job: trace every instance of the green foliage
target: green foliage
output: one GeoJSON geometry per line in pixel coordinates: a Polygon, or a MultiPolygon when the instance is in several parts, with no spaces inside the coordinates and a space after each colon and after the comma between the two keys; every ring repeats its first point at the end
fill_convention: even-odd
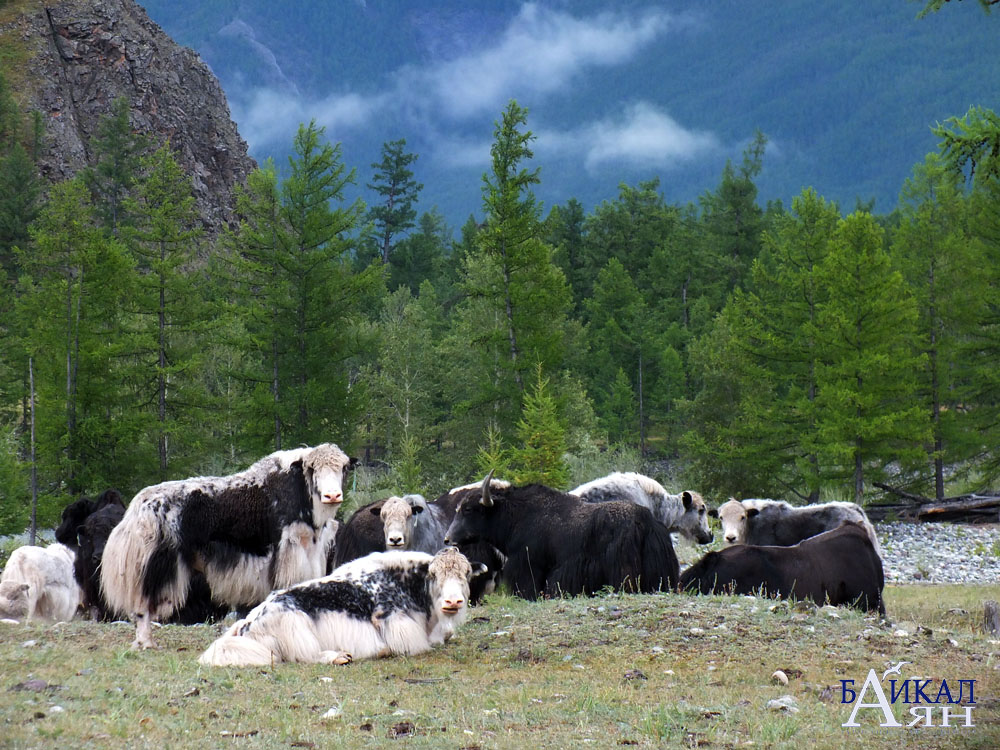
{"type": "Polygon", "coordinates": [[[409,167],[417,159],[417,155],[404,152],[406,144],[405,138],[383,144],[381,162],[371,164],[376,173],[368,187],[376,192],[384,202],[369,208],[368,218],[374,225],[382,263],[388,264],[393,260],[394,238],[414,226],[416,211],[413,206],[424,186],[413,179],[414,173],[409,167]]]}
{"type": "Polygon", "coordinates": [[[246,339],[233,345],[253,352],[237,375],[249,392],[244,418],[256,452],[335,439],[344,442],[352,436],[361,407],[362,391],[349,388],[349,371],[365,344],[358,310],[380,277],[375,266],[356,274],[350,264],[351,232],[358,227],[361,204],[343,205],[344,191],[355,177],[341,162],[339,147],[322,142],[323,130],[312,123],[300,126],[294,142],[296,158],[290,159],[290,175],[280,185],[274,166],[269,163],[249,177],[247,188],[238,196],[239,228],[230,238],[231,309],[246,339]]]}
{"type": "Polygon", "coordinates": [[[519,446],[512,451],[511,463],[512,479],[519,484],[537,483],[553,487],[567,489],[569,470],[564,458],[566,451],[566,429],[558,415],[556,401],[548,391],[549,381],[542,373],[542,367],[538,365],[534,387],[525,395],[521,419],[518,423],[516,435],[519,446]]]}
{"type": "Polygon", "coordinates": [[[30,520],[30,498],[28,477],[30,468],[21,460],[19,443],[14,427],[0,427],[0,535],[17,533],[27,528],[30,520]]]}
{"type": "Polygon", "coordinates": [[[123,202],[138,179],[141,160],[150,147],[151,139],[144,134],[133,130],[130,124],[130,106],[127,98],[121,97],[113,102],[110,113],[100,119],[91,147],[96,157],[96,165],[83,171],[83,178],[93,195],[103,226],[116,232],[120,224],[129,222],[127,212],[123,211],[123,202]]]}
{"type": "Polygon", "coordinates": [[[855,503],[863,499],[865,476],[884,477],[887,457],[892,455],[907,469],[922,457],[921,444],[930,434],[924,410],[916,398],[916,372],[925,366],[925,357],[914,350],[917,309],[913,297],[906,288],[901,274],[893,269],[883,246],[883,234],[869,214],[853,214],[841,220],[833,235],[827,256],[823,260],[817,275],[826,292],[814,322],[806,328],[815,338],[822,356],[817,366],[818,393],[815,402],[821,418],[817,426],[822,459],[831,478],[853,479],[855,503]]]}

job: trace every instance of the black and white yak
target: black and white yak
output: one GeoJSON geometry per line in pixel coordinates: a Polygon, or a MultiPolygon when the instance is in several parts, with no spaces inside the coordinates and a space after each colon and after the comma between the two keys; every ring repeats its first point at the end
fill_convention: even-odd
{"type": "Polygon", "coordinates": [[[656,519],[666,526],[671,532],[677,532],[698,544],[707,544],[713,541],[713,535],[708,522],[708,511],[705,501],[699,493],[687,490],[674,494],[668,493],[664,487],[653,478],[633,472],[616,472],[574,488],[570,493],[590,503],[614,501],[628,501],[648,508],[656,519]]]}
{"type": "MultiPolygon", "coordinates": [[[[110,503],[99,508],[85,518],[77,530],[78,545],[74,565],[75,578],[82,591],[82,606],[92,619],[108,621],[114,619],[113,613],[108,606],[101,590],[101,565],[105,546],[112,531],[121,521],[125,514],[124,504],[110,503]]],[[[227,605],[221,605],[212,601],[211,593],[203,573],[195,571],[192,575],[189,591],[184,606],[176,610],[165,622],[184,624],[193,624],[224,617],[231,608],[227,605]]]]}
{"type": "Polygon", "coordinates": [[[154,647],[150,622],[169,616],[186,603],[194,573],[204,573],[214,602],[245,610],[262,601],[270,591],[325,574],[328,549],[336,529],[335,515],[342,502],[346,475],[356,462],[333,443],[316,446],[272,453],[240,473],[222,477],[203,477],[167,482],[145,488],[134,497],[121,523],[113,529],[105,547],[101,569],[102,592],[111,610],[135,617],[137,626],[134,648],[154,647]]]}
{"type": "MultiPolygon", "coordinates": [[[[433,553],[443,547],[445,534],[454,517],[458,503],[470,491],[478,496],[480,483],[453,488],[430,503],[418,493],[373,502],[359,509],[341,525],[334,550],[334,567],[376,551],[411,550],[433,553]]],[[[481,563],[486,571],[475,576],[471,584],[471,601],[475,604],[494,589],[504,562],[503,556],[491,545],[476,543],[458,546],[460,550],[472,563],[481,563]]],[[[505,487],[510,483],[494,478],[492,486],[505,487]]]]}
{"type": "Polygon", "coordinates": [[[455,517],[446,534],[445,544],[485,542],[494,546],[507,557],[501,576],[514,593],[529,599],[564,595],[595,594],[606,587],[627,592],[651,592],[675,589],[679,575],[679,564],[673,549],[669,531],[655,519],[647,508],[627,502],[586,503],[576,496],[540,485],[498,488],[492,487],[488,477],[477,491],[467,492],[459,503],[455,517]]]}
{"type": "Polygon", "coordinates": [[[724,543],[728,546],[737,544],[790,546],[810,537],[836,528],[846,521],[860,524],[868,534],[876,553],[880,555],[880,547],[875,529],[862,508],[858,504],[847,502],[833,502],[795,507],[783,501],[760,499],[730,500],[711,512],[712,516],[720,518],[724,543]]]}
{"type": "Polygon", "coordinates": [[[339,567],[330,575],[272,593],[244,619],[234,624],[199,657],[200,664],[213,666],[267,666],[282,662],[345,664],[353,660],[422,653],[447,641],[466,617],[472,566],[455,548],[446,548],[433,555],[412,551],[375,552],[339,567]]]}

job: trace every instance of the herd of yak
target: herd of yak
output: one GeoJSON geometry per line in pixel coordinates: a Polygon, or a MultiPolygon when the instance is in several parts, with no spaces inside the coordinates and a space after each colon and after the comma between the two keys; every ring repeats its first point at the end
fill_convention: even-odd
{"type": "Polygon", "coordinates": [[[515,486],[494,476],[450,491],[430,502],[418,494],[380,500],[360,508],[343,523],[334,518],[344,499],[345,481],[356,461],[330,443],[272,453],[237,474],[165,482],[142,489],[126,507],[116,490],[66,506],[52,546],[16,548],[0,577],[0,618],[69,620],[81,605],[96,621],[128,616],[136,622],[135,648],[155,647],[151,627],[154,620],[188,624],[222,618],[233,609],[241,617],[199,657],[208,665],[265,665],[283,661],[343,664],[358,658],[419,653],[447,640],[466,616],[467,608],[502,583],[513,594],[532,599],[613,591],[759,594],[856,607],[884,615],[882,562],[875,532],[861,508],[849,502],[796,507],[774,500],[731,500],[711,510],[697,492],[669,493],[652,478],[633,473],[615,473],[566,492],[540,485],[515,486]],[[708,516],[719,518],[724,544],[681,572],[670,535],[676,532],[701,545],[714,540],[708,516]]]}

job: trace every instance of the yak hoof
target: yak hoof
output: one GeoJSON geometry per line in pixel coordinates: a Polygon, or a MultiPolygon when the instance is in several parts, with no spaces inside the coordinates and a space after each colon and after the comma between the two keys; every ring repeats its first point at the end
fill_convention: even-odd
{"type": "Polygon", "coordinates": [[[135,651],[151,649],[156,650],[160,649],[160,646],[150,638],[148,639],[142,639],[136,638],[131,645],[131,650],[135,651]]]}
{"type": "Polygon", "coordinates": [[[352,662],[353,658],[350,653],[340,651],[330,650],[321,652],[319,661],[320,663],[338,665],[345,665],[352,662]]]}

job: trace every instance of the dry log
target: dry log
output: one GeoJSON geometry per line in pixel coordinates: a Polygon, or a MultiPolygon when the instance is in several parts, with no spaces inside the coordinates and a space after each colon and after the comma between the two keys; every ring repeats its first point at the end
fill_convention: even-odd
{"type": "Polygon", "coordinates": [[[996,509],[1000,513],[1000,496],[982,496],[972,494],[930,503],[920,506],[917,510],[917,519],[922,520],[945,520],[946,516],[951,517],[970,511],[976,511],[996,509]]]}

